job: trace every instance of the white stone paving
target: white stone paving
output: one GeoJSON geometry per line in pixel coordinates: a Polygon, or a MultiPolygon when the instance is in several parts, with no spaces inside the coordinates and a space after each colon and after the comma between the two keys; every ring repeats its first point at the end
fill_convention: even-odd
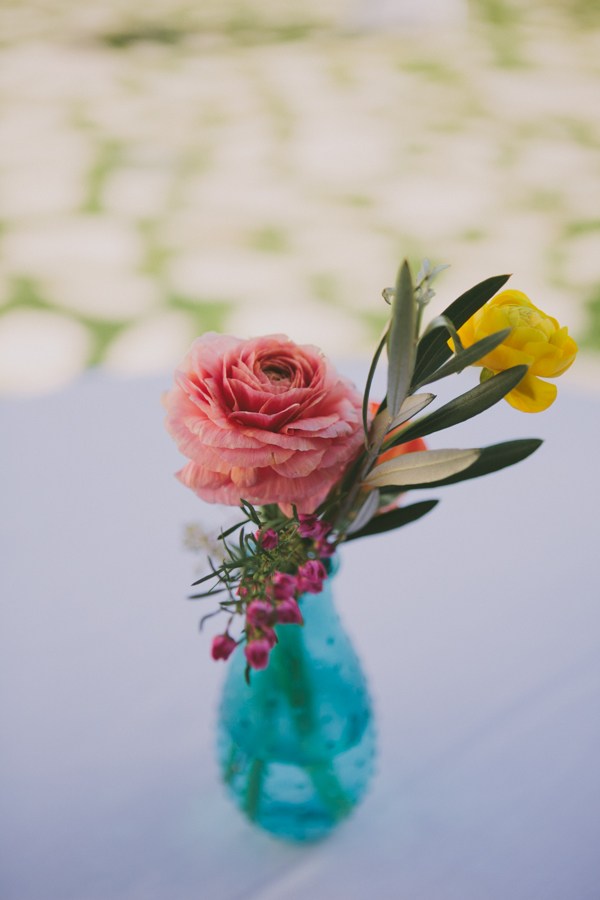
{"type": "Polygon", "coordinates": [[[172,4],[81,4],[59,0],[52,12],[32,0],[27,9],[0,9],[4,42],[0,50],[0,388],[6,394],[51,391],[73,378],[91,361],[129,375],[157,371],[172,364],[198,332],[213,327],[241,335],[282,330],[298,341],[311,341],[337,357],[366,355],[386,315],[380,290],[392,281],[401,256],[453,263],[431,307],[435,312],[478,279],[509,270],[514,284],[583,340],[590,323],[585,306],[600,284],[600,29],[581,29],[568,17],[543,6],[520,7],[520,24],[486,26],[473,3],[468,22],[462,4],[430,0],[425,11],[439,10],[426,30],[405,27],[408,2],[372,4],[372,22],[361,32],[354,29],[367,4],[298,2],[292,6],[264,0],[248,5],[248,19],[235,19],[232,5],[200,4],[195,18],[172,4]],[[284,29],[313,23],[293,41],[284,29]]]}

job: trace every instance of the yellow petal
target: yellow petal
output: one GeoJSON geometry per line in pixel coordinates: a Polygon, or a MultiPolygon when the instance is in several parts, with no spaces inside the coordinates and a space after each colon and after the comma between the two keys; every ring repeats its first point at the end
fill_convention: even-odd
{"type": "Polygon", "coordinates": [[[542,411],[548,408],[555,400],[557,393],[556,385],[543,381],[528,372],[517,387],[508,393],[505,398],[509,404],[520,411],[532,413],[542,411]]]}
{"type": "Polygon", "coordinates": [[[562,347],[563,355],[565,359],[575,360],[574,359],[578,352],[578,347],[575,341],[568,335],[562,347]]]}
{"type": "Polygon", "coordinates": [[[555,377],[556,373],[560,368],[563,354],[558,348],[544,342],[532,342],[524,346],[524,350],[530,354],[535,359],[530,368],[530,374],[543,377],[555,377]]]}
{"type": "MultiPolygon", "coordinates": [[[[474,342],[474,318],[472,317],[458,330],[458,334],[462,343],[465,348],[471,346],[474,342]]],[[[450,339],[449,343],[454,351],[453,341],[450,339]]]]}
{"type": "Polygon", "coordinates": [[[567,355],[572,353],[576,354],[578,351],[578,346],[572,337],[568,336],[563,346],[563,352],[567,355]]]}
{"type": "Polygon", "coordinates": [[[544,333],[538,329],[530,326],[519,326],[514,328],[506,340],[507,345],[516,349],[524,350],[526,344],[539,342],[544,344],[548,344],[548,339],[544,333]]]}
{"type": "Polygon", "coordinates": [[[573,339],[567,336],[559,353],[555,358],[544,358],[537,360],[530,370],[532,374],[542,377],[558,377],[564,373],[573,363],[577,355],[578,349],[573,339]]]}
{"type": "Polygon", "coordinates": [[[475,364],[478,366],[484,366],[495,371],[502,371],[513,366],[522,364],[530,366],[534,361],[534,358],[520,350],[514,349],[502,344],[475,364]]]}
{"type": "Polygon", "coordinates": [[[494,296],[488,303],[491,306],[515,305],[526,306],[530,308],[537,309],[534,305],[523,292],[511,289],[508,289],[494,296]]]}
{"type": "MultiPolygon", "coordinates": [[[[558,377],[568,370],[576,358],[576,354],[571,355],[573,356],[565,357],[556,361],[555,366],[555,371],[551,377],[558,377]]],[[[540,373],[541,376],[544,373],[540,373]]]]}
{"type": "Polygon", "coordinates": [[[508,317],[503,309],[495,308],[491,308],[486,311],[484,306],[485,315],[475,330],[477,337],[481,338],[489,334],[512,326],[508,317]]]}
{"type": "Polygon", "coordinates": [[[568,339],[568,329],[565,325],[565,327],[557,329],[551,336],[549,339],[550,343],[559,348],[563,349],[568,339]]]}
{"type": "Polygon", "coordinates": [[[531,356],[536,360],[549,359],[558,359],[562,357],[562,351],[546,341],[542,340],[538,341],[532,341],[528,342],[521,348],[523,352],[531,356]]]}

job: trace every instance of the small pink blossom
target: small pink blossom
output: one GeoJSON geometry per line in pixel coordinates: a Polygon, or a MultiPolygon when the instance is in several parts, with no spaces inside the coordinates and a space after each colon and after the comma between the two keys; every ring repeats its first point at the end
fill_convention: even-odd
{"type": "Polygon", "coordinates": [[[262,625],[261,628],[264,638],[272,649],[278,641],[276,634],[273,628],[262,625]]]}
{"type": "Polygon", "coordinates": [[[278,503],[285,512],[294,503],[303,514],[314,511],[358,451],[362,442],[361,414],[362,398],[349,380],[339,375],[317,347],[297,344],[280,334],[244,340],[209,332],[196,339],[175,373],[175,386],[161,398],[167,411],[165,426],[189,461],[176,476],[206,502],[239,505],[242,498],[259,505],[278,503]]]}
{"type": "Polygon", "coordinates": [[[238,644],[229,634],[225,633],[214,637],[212,643],[211,654],[213,659],[216,660],[222,659],[227,660],[238,644]]]}
{"type": "Polygon", "coordinates": [[[324,537],[316,543],[315,551],[320,558],[326,558],[331,557],[335,553],[336,549],[335,545],[331,544],[324,537]]]}
{"type": "Polygon", "coordinates": [[[303,618],[298,604],[296,600],[292,598],[289,598],[282,601],[276,608],[276,613],[277,621],[281,624],[303,624],[303,618]]]}
{"type": "Polygon", "coordinates": [[[260,543],[263,548],[268,550],[273,549],[279,544],[279,535],[272,529],[268,529],[264,531],[257,531],[255,535],[256,538],[260,543]]]}
{"type": "Polygon", "coordinates": [[[308,560],[304,566],[299,567],[296,580],[299,593],[308,593],[317,594],[322,591],[323,582],[328,576],[325,568],[320,560],[308,560]]]}
{"type": "Polygon", "coordinates": [[[247,643],[244,649],[244,653],[248,663],[253,668],[258,670],[267,669],[271,647],[269,643],[266,639],[260,639],[258,640],[253,640],[247,643]]]}
{"type": "Polygon", "coordinates": [[[307,515],[300,513],[298,517],[300,523],[298,528],[298,532],[301,537],[310,538],[317,540],[322,538],[331,531],[331,525],[324,521],[319,519],[316,515],[307,515]]]}
{"type": "Polygon", "coordinates": [[[293,576],[275,571],[272,581],[272,595],[275,600],[283,600],[287,598],[294,597],[296,588],[296,580],[293,576]]]}
{"type": "Polygon", "coordinates": [[[273,617],[274,610],[272,605],[268,601],[256,599],[248,605],[246,612],[246,617],[248,622],[253,625],[258,625],[269,624],[273,617]]]}

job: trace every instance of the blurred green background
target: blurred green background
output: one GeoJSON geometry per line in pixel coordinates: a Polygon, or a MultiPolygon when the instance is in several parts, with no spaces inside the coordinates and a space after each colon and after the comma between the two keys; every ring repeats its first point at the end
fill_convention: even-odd
{"type": "Polygon", "coordinates": [[[511,284],[560,321],[591,352],[600,347],[600,0],[541,2],[510,0],[328,0],[159,2],[0,2],[0,393],[33,394],[57,389],[94,364],[125,376],[167,370],[204,329],[224,330],[242,336],[283,331],[296,341],[315,343],[337,358],[367,356],[386,318],[380,289],[393,282],[401,256],[453,264],[440,280],[432,313],[481,278],[512,270],[511,284]]]}

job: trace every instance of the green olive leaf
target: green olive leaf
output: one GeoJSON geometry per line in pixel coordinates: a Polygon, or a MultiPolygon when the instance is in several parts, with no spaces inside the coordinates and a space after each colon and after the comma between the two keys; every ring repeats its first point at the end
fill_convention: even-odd
{"type": "Polygon", "coordinates": [[[375,514],[379,506],[379,492],[376,488],[375,490],[370,491],[365,501],[354,519],[346,530],[345,534],[351,534],[363,528],[375,514]]]}
{"type": "MultiPolygon", "coordinates": [[[[431,383],[447,376],[461,371],[468,366],[477,362],[506,340],[512,329],[507,328],[486,337],[476,342],[466,349],[456,353],[454,358],[440,368],[415,387],[415,390],[426,384],[431,383]]],[[[489,378],[494,373],[490,373],[489,378]]]]}
{"type": "Polygon", "coordinates": [[[397,445],[459,424],[483,412],[498,402],[520,383],[529,368],[525,365],[518,365],[501,372],[467,392],[455,398],[440,408],[409,425],[392,441],[384,443],[384,450],[397,445]]]}
{"type": "MultiPolygon", "coordinates": [[[[482,448],[480,456],[471,466],[457,474],[443,479],[430,486],[440,487],[483,476],[513,465],[524,460],[538,449],[543,442],[539,439],[521,439],[501,443],[482,448]]],[[[399,492],[415,489],[419,489],[422,485],[414,483],[398,487],[399,492]]],[[[384,501],[386,492],[380,491],[380,501],[384,501]]]]}
{"type": "MultiPolygon", "coordinates": [[[[511,275],[501,275],[489,278],[478,284],[460,296],[443,311],[443,315],[447,316],[458,330],[506,283],[511,275]]],[[[425,384],[427,378],[449,359],[452,353],[447,343],[446,335],[441,330],[436,330],[421,338],[418,345],[414,370],[413,385],[425,384]]]]}
{"type": "Polygon", "coordinates": [[[392,316],[388,333],[388,369],[387,400],[392,419],[398,414],[407,395],[412,378],[415,350],[416,308],[411,272],[406,258],[399,270],[392,307],[392,316]]]}
{"type": "Polygon", "coordinates": [[[362,418],[365,441],[365,446],[368,447],[368,408],[370,392],[374,376],[380,356],[387,340],[388,329],[386,328],[373,357],[369,371],[363,397],[362,412],[362,418]]]}
{"type": "Polygon", "coordinates": [[[375,446],[380,442],[387,432],[391,431],[403,424],[423,409],[435,399],[435,395],[430,393],[425,393],[421,394],[416,394],[406,398],[398,414],[394,419],[390,419],[389,413],[387,409],[379,412],[373,421],[370,433],[370,440],[371,446],[375,446]]]}
{"type": "Polygon", "coordinates": [[[374,467],[365,479],[365,484],[375,487],[385,487],[391,485],[401,486],[405,484],[425,484],[447,478],[458,473],[467,468],[475,462],[481,453],[480,449],[444,449],[438,450],[419,451],[405,454],[386,461],[374,467]]]}
{"type": "Polygon", "coordinates": [[[398,528],[417,520],[429,512],[440,502],[436,499],[423,501],[405,506],[380,515],[373,518],[359,531],[356,531],[346,538],[347,541],[381,533],[398,528]]]}

